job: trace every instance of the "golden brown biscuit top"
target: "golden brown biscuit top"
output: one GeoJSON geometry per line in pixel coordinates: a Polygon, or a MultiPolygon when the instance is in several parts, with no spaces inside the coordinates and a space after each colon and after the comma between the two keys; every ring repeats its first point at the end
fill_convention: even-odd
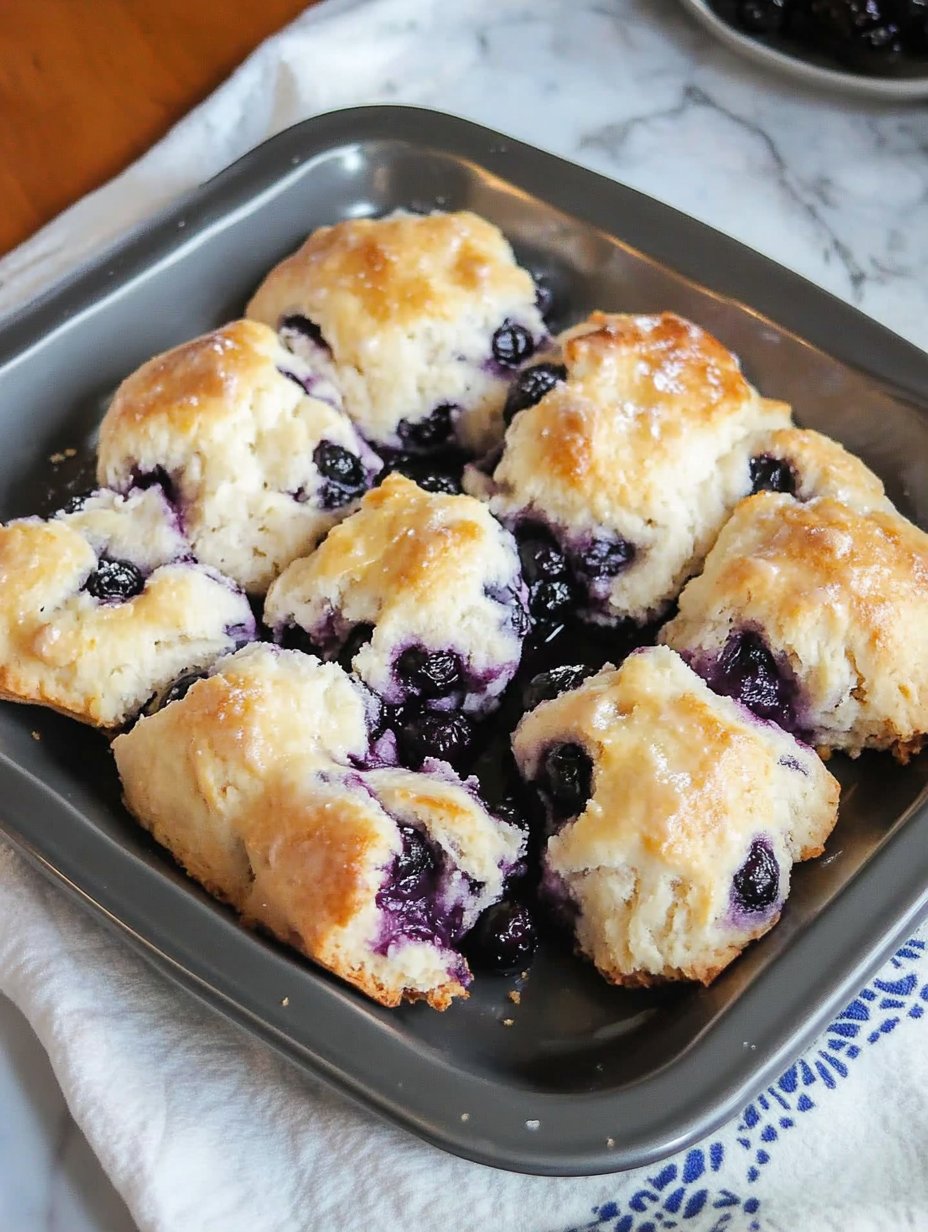
{"type": "Polygon", "coordinates": [[[150,418],[169,414],[172,430],[183,435],[191,435],[202,420],[216,414],[224,415],[228,406],[241,398],[247,387],[267,378],[278,355],[285,355],[274,332],[268,327],[255,321],[238,320],[161,354],[141,366],[120,385],[101,426],[101,452],[106,452],[108,438],[114,437],[114,447],[119,435],[127,429],[140,425],[150,418]]]}
{"type": "Polygon", "coordinates": [[[316,304],[326,304],[326,321],[342,321],[346,312],[359,333],[379,332],[383,326],[400,327],[424,318],[454,321],[463,301],[486,297],[533,298],[531,277],[514,263],[510,247],[499,229],[471,212],[423,215],[398,214],[379,219],[351,219],[314,231],[300,248],[272,271],[247,307],[248,316],[276,324],[279,313],[301,310],[311,315],[316,304]]]}
{"type": "Polygon", "coordinates": [[[748,442],[752,454],[767,454],[792,464],[800,481],[796,495],[801,500],[824,497],[839,501],[861,512],[876,509],[893,512],[893,506],[886,496],[882,482],[861,460],[830,437],[810,429],[784,428],[764,434],[748,442]]]}
{"type": "Polygon", "coordinates": [[[821,499],[799,504],[786,496],[762,492],[739,505],[707,562],[706,573],[693,587],[711,586],[722,601],[738,604],[743,596],[753,608],[778,611],[780,619],[796,626],[831,621],[836,627],[867,630],[876,641],[892,644],[908,635],[899,618],[909,605],[928,613],[928,535],[897,514],[877,510],[864,515],[835,500],[821,499]]]}
{"type": "Polygon", "coordinates": [[[760,398],[743,377],[735,357],[707,332],[675,315],[633,316],[598,312],[560,338],[568,376],[538,403],[516,415],[508,430],[505,451],[493,477],[501,489],[523,499],[533,494],[544,509],[563,521],[611,524],[617,508],[638,510],[664,506],[677,487],[685,489],[708,468],[699,453],[711,452],[708,469],[747,432],[790,422],[788,406],[760,398]]]}
{"type": "Polygon", "coordinates": [[[269,594],[268,607],[273,611],[276,594],[286,591],[325,593],[350,589],[369,594],[377,604],[451,604],[471,574],[493,577],[513,567],[501,543],[502,531],[482,504],[469,496],[429,493],[396,472],[364,496],[357,512],[331,531],[314,554],[290,566],[269,594]]]}
{"type": "MultiPolygon", "coordinates": [[[[728,699],[717,697],[677,655],[660,646],[634,653],[618,670],[606,668],[578,688],[540,706],[521,721],[513,739],[516,757],[530,774],[537,772],[546,750],[559,743],[576,742],[587,750],[594,767],[592,796],[583,813],[552,839],[549,850],[559,873],[566,874],[602,867],[641,866],[649,858],[707,886],[708,899],[722,869],[736,869],[750,841],[771,822],[770,804],[784,744],[800,749],[786,734],[753,720],[728,699]]],[[[806,752],[810,772],[831,778],[810,751],[806,752]]]]}

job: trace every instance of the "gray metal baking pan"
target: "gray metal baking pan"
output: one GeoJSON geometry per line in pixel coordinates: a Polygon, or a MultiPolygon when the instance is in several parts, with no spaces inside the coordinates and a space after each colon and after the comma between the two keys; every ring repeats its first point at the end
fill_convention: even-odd
{"type": "MultiPolygon", "coordinates": [[[[608,1173],[653,1161],[703,1136],[737,1111],[792,1060],[916,924],[928,905],[928,755],[903,768],[884,755],[833,763],[844,785],[841,818],[825,858],[799,868],[782,922],[709,989],[623,990],[608,986],[563,943],[549,942],[538,956],[516,1006],[505,996],[513,981],[484,976],[468,1001],[441,1015],[420,1006],[384,1011],[282,947],[240,928],[231,914],[184,877],[124,812],[108,749],[98,734],[53,714],[28,707],[0,707],[1,828],[19,849],[127,936],[177,982],[339,1089],[445,1150],[497,1167],[546,1174],[608,1173]]],[[[745,247],[636,192],[485,129],[430,111],[377,107],[338,112],[305,122],[269,141],[0,328],[0,517],[47,510],[86,481],[90,445],[106,398],[121,378],[150,355],[236,315],[265,271],[316,225],[400,207],[471,207],[501,225],[526,263],[547,274],[563,321],[593,309],[676,310],[699,321],[740,354],[749,377],[767,393],[792,401],[802,422],[832,434],[867,459],[906,513],[928,522],[928,357],[849,307],[745,247]]]]}

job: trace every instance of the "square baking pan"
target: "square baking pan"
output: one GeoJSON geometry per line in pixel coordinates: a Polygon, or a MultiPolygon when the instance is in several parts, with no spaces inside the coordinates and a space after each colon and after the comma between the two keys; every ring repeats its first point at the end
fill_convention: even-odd
{"type": "MultiPolygon", "coordinates": [[[[497,1167],[548,1174],[612,1172],[653,1161],[694,1141],[734,1114],[803,1049],[916,924],[928,905],[928,755],[902,768],[884,754],[832,761],[843,787],[840,821],[824,858],[795,869],[792,895],[777,928],[746,951],[712,987],[632,991],[609,987],[561,941],[546,942],[513,1004],[511,979],[478,976],[471,999],[440,1015],[419,1004],[388,1012],[273,941],[246,931],[180,871],[125,813],[107,744],[99,735],[48,711],[0,706],[0,825],[13,844],[126,936],[173,979],[342,1091],[445,1150],[497,1167]]],[[[149,356],[233,317],[270,266],[320,224],[402,208],[473,208],[502,227],[526,265],[545,275],[554,290],[558,327],[592,310],[675,311],[700,322],[740,356],[748,376],[764,393],[793,402],[800,422],[833,435],[867,460],[906,514],[928,522],[928,357],[855,310],[731,239],[625,187],[467,122],[412,108],[376,107],[338,112],[305,122],[261,146],[100,260],[6,322],[0,331],[0,517],[56,509],[67,494],[89,485],[95,429],[118,381],[149,356]]]]}

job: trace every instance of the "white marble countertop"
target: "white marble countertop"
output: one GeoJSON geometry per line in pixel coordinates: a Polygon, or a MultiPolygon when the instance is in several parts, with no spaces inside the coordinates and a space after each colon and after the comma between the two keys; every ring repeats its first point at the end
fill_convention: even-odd
{"type": "MultiPolygon", "coordinates": [[[[671,203],[792,267],[928,349],[928,110],[923,106],[888,106],[818,94],[743,63],[690,23],[672,0],[531,0],[440,4],[433,0],[362,4],[331,0],[344,22],[374,20],[378,53],[355,82],[340,79],[319,90],[318,110],[372,100],[419,103],[462,114],[575,160],[671,203]]],[[[20,1015],[0,997],[0,1231],[5,1232],[124,1232],[134,1225],[68,1114],[44,1054],[20,1015]]],[[[212,154],[225,163],[250,143],[246,128],[212,154]]],[[[166,197],[185,186],[166,183],[166,197]]]]}

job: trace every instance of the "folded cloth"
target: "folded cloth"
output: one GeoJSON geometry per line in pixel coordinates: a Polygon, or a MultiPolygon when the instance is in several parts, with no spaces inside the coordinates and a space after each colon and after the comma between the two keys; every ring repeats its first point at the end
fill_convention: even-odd
{"type": "MultiPolygon", "coordinates": [[[[793,1068],[752,1103],[737,1123],[662,1164],[619,1176],[562,1180],[511,1175],[449,1157],[345,1101],[179,991],[0,843],[0,988],[21,1008],[45,1046],[74,1116],[144,1232],[361,1232],[562,1232],[569,1228],[645,1232],[663,1229],[875,1232],[928,1227],[928,1049],[924,1048],[928,966],[925,934],[912,939],[793,1068]]],[[[704,63],[718,56],[668,8],[641,0],[531,0],[473,0],[459,7],[435,0],[329,0],[261,47],[227,84],[127,173],[77,205],[0,264],[0,310],[20,304],[166,202],[281,128],[316,112],[354,103],[392,101],[428,103],[478,118],[569,154],[594,150],[577,137],[597,105],[601,141],[622,142],[640,121],[641,91],[654,85],[658,125],[663,98],[686,97],[711,128],[719,114],[693,94],[691,52],[697,48],[704,63]],[[545,109],[554,67],[580,81],[588,68],[616,110],[606,118],[596,94],[545,109]],[[636,52],[619,74],[604,50],[615,56],[627,45],[636,52]]],[[[818,237],[788,229],[790,260],[840,291],[856,288],[874,312],[883,306],[881,283],[857,280],[846,251],[847,288],[819,249],[818,237]]],[[[732,117],[749,113],[760,87],[722,59],[708,70],[732,117]]],[[[901,273],[892,283],[899,319],[911,332],[927,315],[915,310],[925,294],[901,273]]],[[[894,180],[886,160],[899,155],[902,190],[909,194],[916,171],[906,163],[902,119],[895,144],[882,143],[884,193],[894,180]]],[[[768,186],[742,185],[745,216],[762,214],[768,186]]],[[[891,120],[840,113],[840,132],[859,120],[861,135],[891,120]]],[[[916,257],[917,228],[895,238],[895,269],[901,269],[900,248],[916,257]]],[[[647,188],[640,151],[629,158],[628,177],[647,188]]],[[[698,213],[705,204],[698,192],[674,200],[698,213]]],[[[792,87],[765,88],[788,110],[792,87]]],[[[882,230],[866,226],[867,242],[882,243],[882,230]]],[[[673,153],[683,164],[690,153],[679,145],[673,153]]]]}

